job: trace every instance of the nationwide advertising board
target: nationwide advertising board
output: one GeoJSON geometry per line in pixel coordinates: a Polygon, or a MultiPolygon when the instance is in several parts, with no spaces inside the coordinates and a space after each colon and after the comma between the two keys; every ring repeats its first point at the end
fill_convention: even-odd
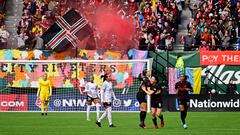
{"type": "MultiPolygon", "coordinates": [[[[227,95],[227,96],[224,94],[214,94],[210,95],[206,94],[207,95],[190,95],[189,107],[189,111],[194,111],[192,112],[198,111],[202,112],[201,111],[205,112],[210,111],[218,111],[222,112],[229,111],[240,111],[240,95],[227,95]]],[[[166,109],[167,109],[170,111],[177,111],[179,110],[176,96],[172,95],[171,95],[166,98],[165,100],[168,102],[166,109]]]]}

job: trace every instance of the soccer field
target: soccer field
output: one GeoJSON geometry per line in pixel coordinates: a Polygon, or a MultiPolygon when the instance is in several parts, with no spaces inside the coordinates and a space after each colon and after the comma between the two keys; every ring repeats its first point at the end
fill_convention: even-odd
{"type": "Polygon", "coordinates": [[[234,112],[214,112],[210,113],[202,112],[192,112],[188,113],[187,119],[188,129],[183,129],[180,122],[179,113],[175,112],[164,112],[165,124],[165,128],[153,129],[153,126],[150,113],[147,115],[146,121],[147,129],[142,129],[138,127],[139,122],[138,118],[139,114],[137,113],[113,113],[113,123],[118,127],[109,129],[107,119],[102,121],[102,126],[100,129],[95,123],[95,113],[91,113],[91,121],[85,121],[85,113],[53,113],[49,112],[48,116],[40,116],[40,113],[0,113],[0,135],[76,135],[95,135],[99,134],[106,135],[118,135],[122,134],[127,135],[150,135],[154,134],[169,135],[175,135],[179,134],[186,135],[240,135],[240,125],[239,127],[240,119],[240,113],[234,112]]]}

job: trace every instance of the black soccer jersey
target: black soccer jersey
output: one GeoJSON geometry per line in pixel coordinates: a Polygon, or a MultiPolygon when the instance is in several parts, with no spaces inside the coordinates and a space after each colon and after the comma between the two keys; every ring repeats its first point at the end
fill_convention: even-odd
{"type": "Polygon", "coordinates": [[[181,99],[179,100],[189,98],[189,94],[187,89],[192,89],[192,88],[191,84],[187,81],[180,81],[175,84],[175,89],[178,90],[178,94],[177,95],[178,99],[181,99]]]}
{"type": "Polygon", "coordinates": [[[149,88],[151,86],[151,82],[150,82],[149,78],[145,77],[144,76],[143,81],[139,89],[139,92],[147,94],[142,90],[141,86],[142,87],[143,84],[146,88],[146,90],[148,86],[149,88]]]}
{"type": "Polygon", "coordinates": [[[151,100],[155,102],[158,102],[162,101],[162,93],[161,95],[162,91],[161,93],[161,89],[160,85],[154,85],[156,86],[151,86],[151,90],[155,91],[154,92],[151,96],[151,100]],[[160,93],[157,94],[157,92],[159,92],[160,90],[160,93]]]}

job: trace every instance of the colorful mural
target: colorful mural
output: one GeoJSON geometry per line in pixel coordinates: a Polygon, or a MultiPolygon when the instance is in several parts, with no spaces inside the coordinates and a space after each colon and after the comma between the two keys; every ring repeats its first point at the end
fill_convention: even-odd
{"type": "MultiPolygon", "coordinates": [[[[84,63],[67,63],[29,63],[25,64],[15,63],[0,63],[0,87],[38,87],[38,79],[45,73],[47,73],[52,83],[53,87],[59,88],[74,87],[84,87],[86,82],[91,74],[94,75],[94,80],[100,88],[102,83],[101,75],[107,72],[112,74],[113,81],[116,88],[121,88],[130,87],[133,83],[133,77],[135,77],[141,72],[143,68],[136,68],[137,66],[135,64],[123,63],[108,63],[104,64],[84,63]]],[[[58,60],[75,59],[73,52],[76,52],[75,56],[77,55],[79,59],[86,60],[111,60],[128,59],[128,55],[123,55],[119,52],[96,50],[88,50],[68,51],[60,53],[56,53],[52,52],[36,50],[31,51],[9,50],[0,50],[0,59],[5,60],[58,60]]],[[[142,59],[146,58],[146,52],[141,52],[143,57],[140,58],[142,59]]],[[[135,56],[136,50],[131,52],[131,55],[135,56]]],[[[142,63],[142,67],[145,65],[142,63]]]]}

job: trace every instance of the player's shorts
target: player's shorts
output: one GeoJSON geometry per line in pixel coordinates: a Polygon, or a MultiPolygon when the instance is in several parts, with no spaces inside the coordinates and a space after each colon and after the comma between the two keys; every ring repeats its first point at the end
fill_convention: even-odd
{"type": "Polygon", "coordinates": [[[146,94],[141,93],[143,92],[138,92],[136,97],[138,101],[140,104],[144,102],[146,103],[147,102],[146,98],[146,94]]]}
{"type": "Polygon", "coordinates": [[[154,101],[156,102],[151,102],[151,107],[153,108],[157,108],[162,109],[163,107],[163,102],[159,101],[161,102],[158,102],[154,101]]]}
{"type": "Polygon", "coordinates": [[[112,103],[110,102],[104,102],[103,104],[104,108],[109,107],[113,106],[112,105],[112,103]]]}
{"type": "Polygon", "coordinates": [[[43,101],[49,101],[50,97],[51,96],[47,93],[40,93],[40,100],[43,101]]]}
{"type": "Polygon", "coordinates": [[[98,97],[94,98],[91,97],[87,95],[87,101],[91,101],[92,102],[96,99],[100,99],[98,97]]]}
{"type": "Polygon", "coordinates": [[[190,100],[188,99],[178,99],[178,104],[180,105],[184,105],[185,107],[189,106],[189,104],[190,100]]]}

